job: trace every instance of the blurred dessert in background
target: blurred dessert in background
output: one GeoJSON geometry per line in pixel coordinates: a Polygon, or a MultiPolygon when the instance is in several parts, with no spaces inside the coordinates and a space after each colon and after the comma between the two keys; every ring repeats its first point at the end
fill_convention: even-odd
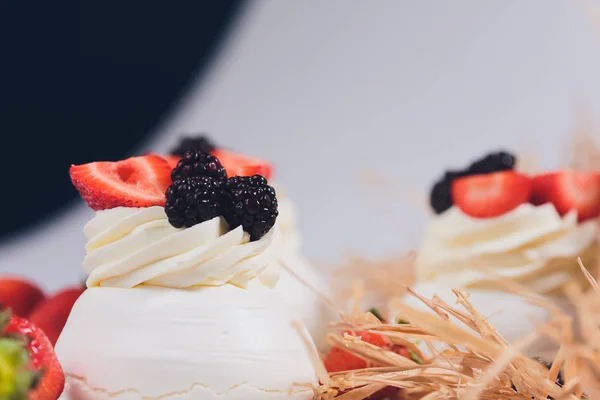
{"type": "Polygon", "coordinates": [[[84,267],[89,274],[86,290],[76,303],[56,346],[56,352],[67,376],[63,399],[150,398],[176,397],[183,399],[310,399],[313,391],[295,383],[315,384],[315,373],[303,340],[292,324],[296,317],[270,288],[278,281],[276,259],[281,237],[276,221],[278,214],[278,202],[274,190],[261,175],[239,176],[225,169],[216,157],[202,150],[187,151],[174,168],[165,158],[150,154],[116,162],[98,162],[70,167],[71,179],[85,201],[97,213],[83,230],[88,239],[84,267]]]}
{"type": "Polygon", "coordinates": [[[26,279],[12,275],[0,275],[0,305],[6,308],[10,308],[14,314],[24,317],[28,316],[38,304],[44,300],[46,296],[40,287],[34,283],[26,279]]]}
{"type": "MultiPolygon", "coordinates": [[[[276,223],[282,233],[282,248],[277,258],[281,268],[279,281],[275,287],[277,293],[293,310],[301,318],[319,347],[322,343],[328,323],[335,319],[335,314],[327,305],[322,296],[331,298],[331,291],[324,274],[314,267],[301,252],[301,236],[297,226],[296,213],[296,207],[281,185],[273,184],[277,194],[279,215],[276,223]]],[[[203,150],[217,157],[229,173],[233,175],[248,175],[259,174],[271,179],[274,174],[274,169],[270,163],[265,160],[217,147],[210,139],[205,136],[198,135],[183,138],[167,157],[173,167],[185,152],[191,150],[203,150]]]]}
{"type": "Polygon", "coordinates": [[[66,322],[74,303],[85,289],[84,285],[75,285],[64,288],[47,296],[37,284],[21,277],[14,275],[0,275],[0,308],[11,310],[14,315],[26,318],[44,331],[53,346],[55,344],[66,322]]]}
{"type": "Polygon", "coordinates": [[[560,300],[565,285],[573,283],[588,285],[577,261],[578,256],[591,271],[595,268],[598,248],[596,218],[600,213],[600,175],[595,172],[566,169],[530,176],[518,171],[515,156],[506,152],[494,152],[470,164],[466,169],[447,171],[431,190],[431,206],[435,213],[425,231],[415,263],[419,281],[414,290],[422,294],[449,292],[449,288],[466,288],[485,315],[497,315],[494,320],[501,333],[511,342],[533,329],[532,315],[540,316],[546,313],[509,293],[507,281],[515,282],[532,294],[549,295],[560,300]]]}

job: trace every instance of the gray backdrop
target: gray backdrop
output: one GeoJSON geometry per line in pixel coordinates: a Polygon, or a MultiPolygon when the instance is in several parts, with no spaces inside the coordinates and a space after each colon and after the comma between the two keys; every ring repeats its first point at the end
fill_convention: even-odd
{"type": "MultiPolygon", "coordinates": [[[[262,0],[250,4],[208,76],[189,91],[155,135],[151,148],[163,151],[172,145],[181,131],[209,130],[219,143],[273,160],[277,167],[277,179],[297,204],[306,252],[312,258],[332,261],[348,249],[368,255],[380,255],[417,246],[427,215],[418,207],[434,178],[449,166],[460,166],[487,151],[501,147],[537,153],[544,168],[558,167],[565,141],[575,125],[577,105],[585,105],[591,114],[600,118],[600,33],[585,14],[585,1],[533,0],[517,2],[468,0],[458,1],[374,1],[317,0],[290,2],[262,0]],[[381,183],[370,187],[361,182],[362,173],[375,172],[381,183]]],[[[93,213],[80,203],[37,231],[0,246],[0,270],[32,275],[50,289],[81,279],[84,239],[81,228],[93,213]]]]}

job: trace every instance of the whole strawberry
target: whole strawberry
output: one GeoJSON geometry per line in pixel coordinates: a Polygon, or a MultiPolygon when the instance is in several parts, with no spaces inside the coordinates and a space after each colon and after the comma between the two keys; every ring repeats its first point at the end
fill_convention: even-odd
{"type": "Polygon", "coordinates": [[[49,297],[35,308],[28,317],[30,321],[42,329],[52,344],[55,345],[70,314],[73,305],[85,289],[82,285],[64,289],[49,297]]]}
{"type": "Polygon", "coordinates": [[[30,322],[26,320],[11,314],[10,310],[0,311],[0,399],[21,400],[57,400],[64,388],[64,374],[53,351],[51,343],[42,331],[30,322]]]}
{"type": "Polygon", "coordinates": [[[35,284],[21,277],[5,275],[0,275],[0,308],[10,308],[14,314],[24,317],[26,317],[37,304],[44,300],[45,297],[43,291],[35,284]]]}

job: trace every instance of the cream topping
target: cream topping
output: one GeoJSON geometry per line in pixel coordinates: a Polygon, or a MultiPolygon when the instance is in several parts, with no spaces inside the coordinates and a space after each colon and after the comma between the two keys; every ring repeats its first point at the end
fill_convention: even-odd
{"type": "Polygon", "coordinates": [[[117,207],[113,209],[98,211],[93,219],[83,229],[88,240],[83,266],[89,274],[87,286],[133,287],[141,284],[177,288],[205,285],[215,286],[228,283],[245,288],[251,279],[258,277],[267,285],[274,285],[277,280],[277,274],[271,261],[276,255],[280,234],[276,227],[259,240],[250,242],[248,234],[239,227],[230,231],[223,219],[219,217],[185,229],[178,229],[171,226],[162,207],[136,208],[117,207]]]}
{"type": "Polygon", "coordinates": [[[419,274],[425,279],[443,279],[454,287],[473,287],[490,285],[491,280],[490,275],[482,269],[491,268],[497,274],[522,282],[536,291],[545,292],[559,287],[577,274],[582,275],[576,263],[576,257],[589,255],[595,244],[597,227],[595,220],[578,224],[576,212],[571,212],[561,218],[552,204],[537,206],[523,204],[514,210],[496,218],[476,219],[465,214],[455,206],[433,219],[425,233],[416,263],[419,274]]]}

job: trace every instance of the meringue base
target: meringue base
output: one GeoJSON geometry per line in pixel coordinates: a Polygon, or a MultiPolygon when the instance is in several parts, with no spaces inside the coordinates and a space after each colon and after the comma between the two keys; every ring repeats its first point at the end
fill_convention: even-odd
{"type": "Polygon", "coordinates": [[[56,345],[56,353],[66,374],[66,386],[61,399],[78,400],[115,399],[119,400],[148,399],[226,399],[230,400],[275,399],[311,399],[313,394],[311,388],[294,386],[294,383],[316,384],[314,368],[298,332],[291,326],[293,318],[272,290],[256,283],[245,290],[231,285],[190,289],[176,289],[142,286],[133,289],[113,288],[90,288],[79,298],[56,345]]]}
{"type": "Polygon", "coordinates": [[[332,299],[332,294],[324,276],[317,271],[305,258],[299,255],[288,254],[280,258],[281,267],[279,280],[274,289],[286,304],[290,306],[293,312],[300,317],[307,328],[319,350],[324,349],[327,329],[328,324],[336,320],[336,313],[326,302],[326,298],[332,299]]]}

